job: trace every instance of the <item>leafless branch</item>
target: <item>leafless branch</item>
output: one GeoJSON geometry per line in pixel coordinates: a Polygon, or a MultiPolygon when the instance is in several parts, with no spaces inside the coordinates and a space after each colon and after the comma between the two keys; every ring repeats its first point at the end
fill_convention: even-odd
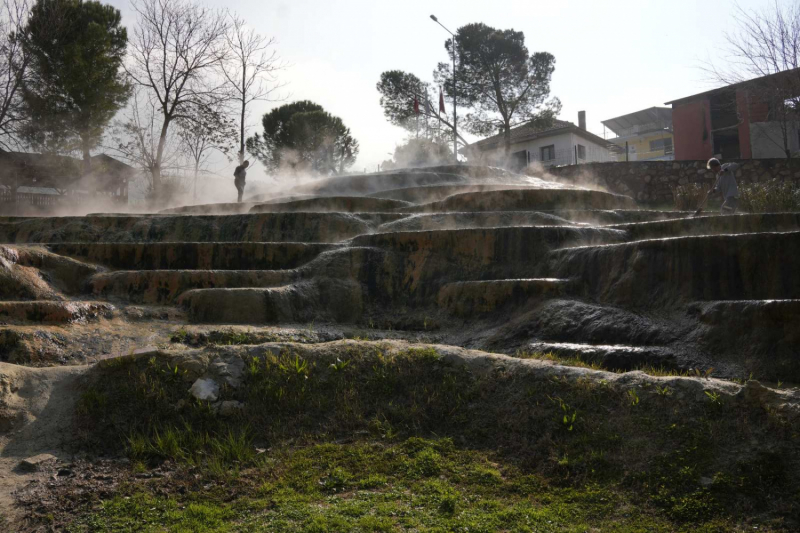
{"type": "Polygon", "coordinates": [[[793,0],[783,4],[776,2],[770,8],[761,11],[747,10],[737,5],[735,17],[737,24],[736,30],[724,34],[727,45],[727,60],[722,67],[715,65],[706,65],[705,69],[712,79],[721,85],[729,85],[749,81],[746,87],[748,115],[754,103],[769,106],[767,121],[777,123],[779,135],[772,134],[767,128],[757,128],[760,137],[774,143],[788,157],[792,156],[792,140],[800,114],[800,1],[793,0]]]}
{"type": "Polygon", "coordinates": [[[7,149],[19,145],[16,134],[17,130],[23,119],[21,93],[30,59],[22,45],[21,36],[29,14],[29,5],[28,0],[1,0],[0,5],[0,148],[7,149]]]}
{"type": "Polygon", "coordinates": [[[161,126],[151,168],[154,190],[158,191],[170,125],[175,120],[190,116],[185,112],[187,107],[196,103],[225,99],[224,87],[214,75],[217,68],[226,58],[225,36],[228,30],[228,24],[225,13],[193,4],[188,0],[134,0],[133,5],[139,19],[129,46],[129,56],[128,73],[135,82],[149,92],[161,117],[161,126]]]}
{"type": "Polygon", "coordinates": [[[226,59],[220,63],[223,76],[232,95],[232,99],[239,107],[239,163],[244,159],[247,112],[248,105],[255,101],[275,101],[281,99],[274,96],[276,92],[286,85],[278,82],[277,73],[288,66],[278,57],[275,47],[276,43],[275,38],[269,38],[256,33],[253,28],[248,28],[245,21],[234,14],[228,13],[229,25],[225,38],[228,53],[226,59]]]}

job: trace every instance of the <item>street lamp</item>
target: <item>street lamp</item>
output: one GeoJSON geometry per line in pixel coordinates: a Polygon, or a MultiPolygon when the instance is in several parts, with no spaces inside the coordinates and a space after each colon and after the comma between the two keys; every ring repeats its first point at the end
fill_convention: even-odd
{"type": "Polygon", "coordinates": [[[453,66],[453,108],[454,112],[453,127],[453,135],[454,155],[456,163],[458,163],[457,131],[457,115],[456,92],[456,37],[451,31],[438,21],[437,17],[430,14],[430,18],[448,32],[453,38],[452,44],[453,66]]]}

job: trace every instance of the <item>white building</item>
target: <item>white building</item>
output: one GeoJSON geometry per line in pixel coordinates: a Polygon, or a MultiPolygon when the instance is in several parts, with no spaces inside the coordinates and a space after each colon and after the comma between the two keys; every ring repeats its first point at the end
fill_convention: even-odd
{"type": "Polygon", "coordinates": [[[511,129],[511,145],[510,156],[506,158],[503,133],[482,140],[468,146],[463,150],[470,162],[506,167],[515,170],[519,170],[532,164],[541,163],[544,167],[612,161],[615,159],[609,151],[610,143],[585,129],[585,112],[579,112],[579,126],[567,121],[557,119],[549,128],[536,128],[527,124],[511,129]]]}

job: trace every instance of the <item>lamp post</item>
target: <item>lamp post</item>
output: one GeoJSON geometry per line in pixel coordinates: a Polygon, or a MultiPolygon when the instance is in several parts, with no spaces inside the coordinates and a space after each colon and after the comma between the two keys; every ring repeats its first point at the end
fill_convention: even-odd
{"type": "Polygon", "coordinates": [[[454,155],[456,163],[458,163],[457,131],[457,115],[456,92],[456,45],[456,38],[454,34],[440,22],[438,20],[436,16],[430,15],[431,19],[438,24],[453,37],[452,45],[453,65],[453,110],[454,114],[453,123],[453,137],[454,155]]]}

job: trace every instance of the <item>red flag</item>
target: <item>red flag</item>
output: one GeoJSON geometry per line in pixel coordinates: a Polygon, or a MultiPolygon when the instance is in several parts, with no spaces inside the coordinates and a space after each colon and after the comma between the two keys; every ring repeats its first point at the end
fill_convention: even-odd
{"type": "Polygon", "coordinates": [[[414,104],[414,113],[418,115],[419,115],[420,111],[419,106],[419,102],[417,96],[418,95],[415,95],[414,104]]]}
{"type": "Polygon", "coordinates": [[[445,107],[444,98],[441,87],[440,88],[439,107],[439,112],[441,113],[445,113],[445,107]]]}

